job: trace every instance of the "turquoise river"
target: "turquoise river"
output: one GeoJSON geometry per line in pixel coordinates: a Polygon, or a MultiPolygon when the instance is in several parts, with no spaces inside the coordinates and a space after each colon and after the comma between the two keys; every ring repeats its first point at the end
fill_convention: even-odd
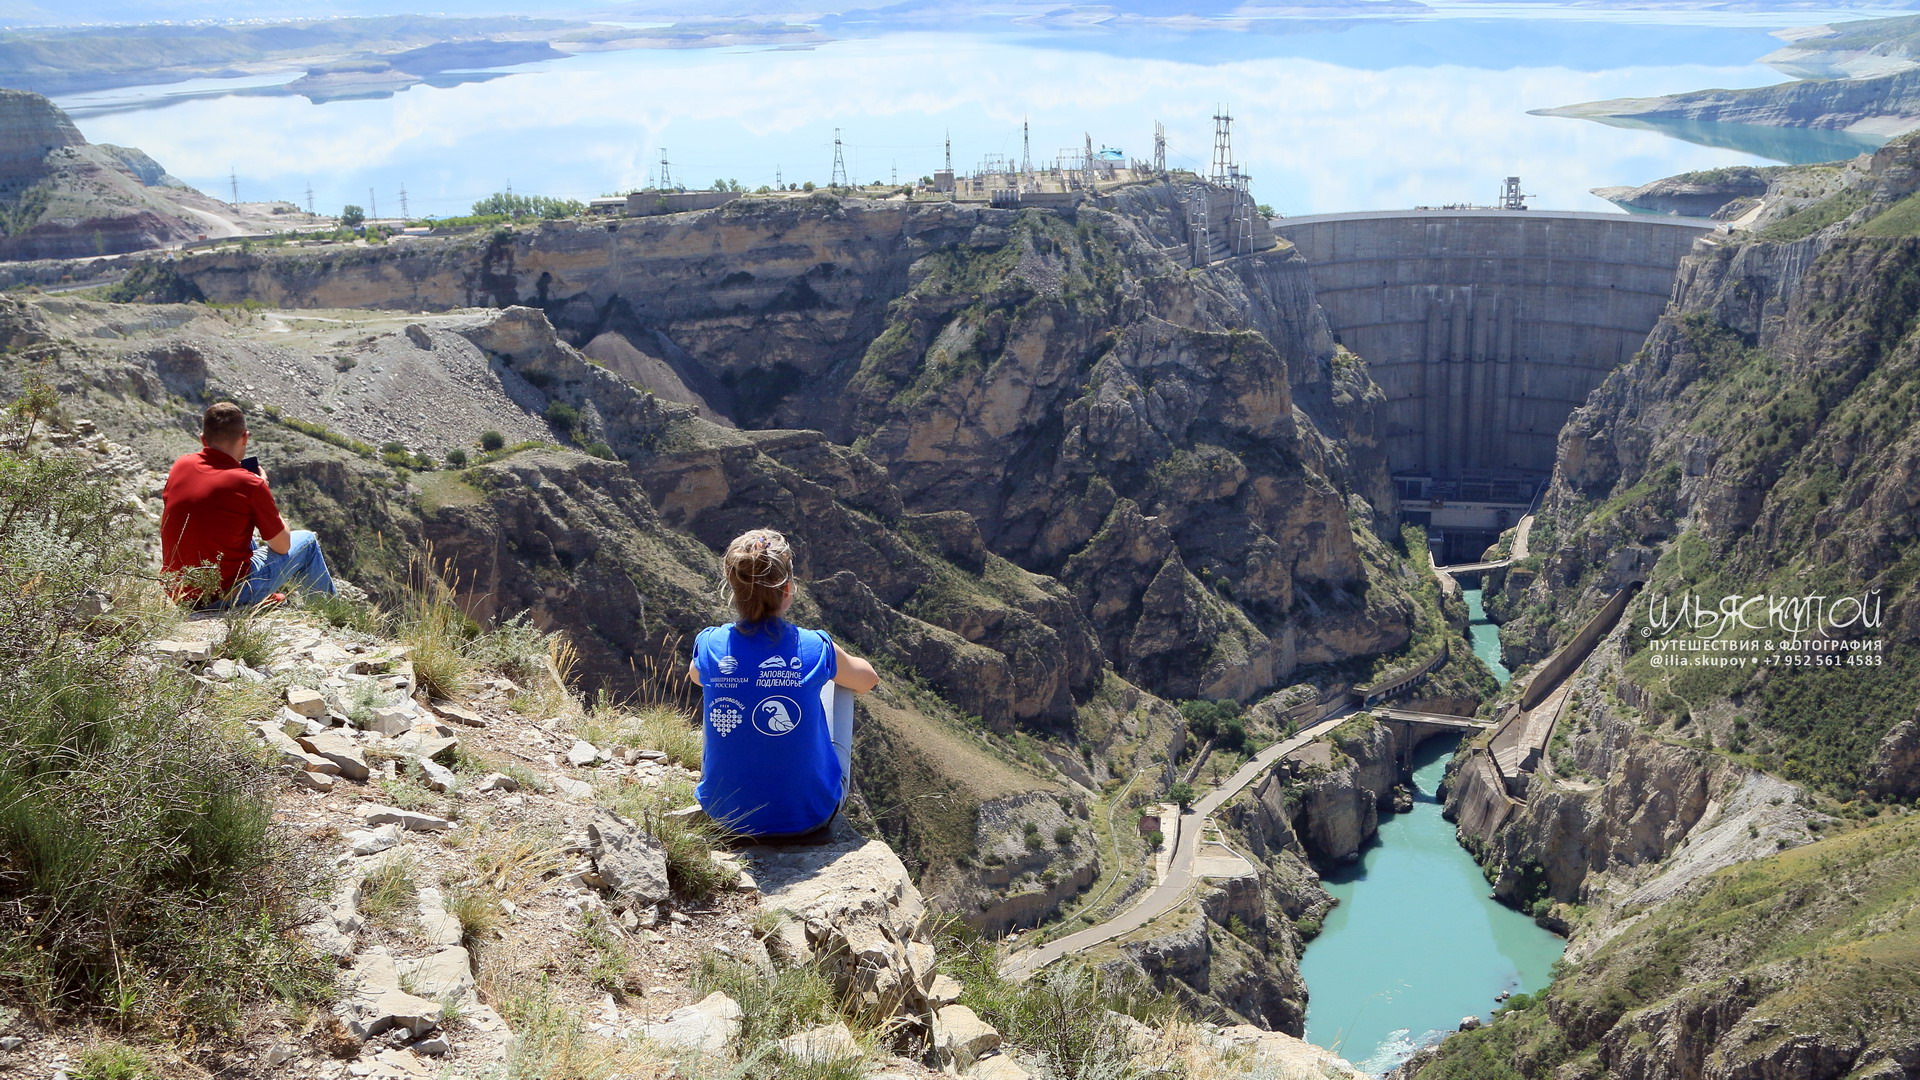
{"type": "MultiPolygon", "coordinates": [[[[1340,903],[1326,917],[1323,932],[1308,946],[1300,966],[1309,992],[1306,1038],[1338,1053],[1374,1075],[1393,1068],[1416,1050],[1456,1028],[1465,1016],[1489,1017],[1500,992],[1531,992],[1546,985],[1565,942],[1536,926],[1530,918],[1494,902],[1480,868],[1457,842],[1452,824],[1443,819],[1436,793],[1456,740],[1436,737],[1419,747],[1414,764],[1414,806],[1410,812],[1383,816],[1377,839],[1356,863],[1331,871],[1323,882],[1340,903]]],[[[1465,590],[1474,649],[1504,685],[1509,674],[1499,661],[1497,629],[1483,614],[1480,589],[1465,590]]]]}

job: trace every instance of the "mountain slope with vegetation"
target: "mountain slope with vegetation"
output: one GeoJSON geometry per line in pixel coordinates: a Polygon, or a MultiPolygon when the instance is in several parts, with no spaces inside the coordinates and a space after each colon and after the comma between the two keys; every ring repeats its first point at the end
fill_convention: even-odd
{"type": "MultiPolygon", "coordinates": [[[[1505,814],[1462,816],[1462,834],[1502,896],[1574,931],[1565,966],[1545,993],[1408,1066],[1403,1076],[1905,1077],[1920,1047],[1905,1011],[1919,973],[1905,926],[1917,900],[1910,864],[1920,729],[1913,693],[1920,651],[1920,250],[1906,217],[1920,163],[1920,140],[1903,139],[1856,166],[1822,171],[1828,194],[1768,210],[1752,229],[1714,237],[1682,264],[1674,302],[1639,355],[1609,376],[1562,428],[1552,484],[1542,498],[1528,559],[1512,567],[1490,597],[1511,664],[1541,658],[1620,589],[1645,583],[1574,682],[1544,762],[1505,814]],[[1724,618],[1723,598],[1758,598],[1745,620],[1724,618]],[[1688,596],[1709,614],[1675,620],[1688,596]]],[[[1448,810],[1464,813],[1474,778],[1454,774],[1448,810]]]]}

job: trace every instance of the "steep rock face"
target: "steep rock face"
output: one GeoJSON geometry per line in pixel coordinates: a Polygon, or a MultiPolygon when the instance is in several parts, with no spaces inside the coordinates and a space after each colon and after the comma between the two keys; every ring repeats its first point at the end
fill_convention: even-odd
{"type": "MultiPolygon", "coordinates": [[[[971,515],[982,551],[1063,582],[1104,657],[1126,677],[1165,695],[1252,698],[1287,681],[1299,667],[1392,650],[1405,642],[1413,605],[1363,550],[1394,504],[1374,426],[1381,395],[1358,364],[1339,364],[1298,258],[1285,249],[1189,273],[1163,255],[1176,214],[1169,191],[1140,184],[1076,215],[929,204],[750,199],[710,212],[598,224],[552,223],[532,230],[383,250],[293,256],[211,255],[181,261],[180,280],[209,298],[301,306],[529,304],[628,377],[659,378],[665,392],[742,428],[811,427],[883,471],[901,510],[920,515],[971,515]]],[[[701,532],[698,512],[728,492],[726,456],[706,447],[665,463],[688,498],[684,508],[661,504],[671,523],[701,532]]],[[[1065,697],[1088,686],[1088,648],[1059,649],[1058,673],[1021,672],[1022,715],[1060,715],[1065,697]]]]}
{"type": "MultiPolygon", "coordinates": [[[[1226,889],[1210,888],[1201,893],[1201,907],[1183,927],[1167,934],[1121,945],[1122,958],[1103,965],[1109,971],[1132,969],[1145,975],[1160,989],[1173,991],[1195,1014],[1226,1023],[1249,1022],[1298,1037],[1304,1029],[1306,989],[1298,974],[1297,946],[1290,927],[1280,930],[1241,921],[1234,927],[1244,938],[1226,928],[1236,906],[1226,889]]],[[[1260,893],[1254,879],[1239,879],[1226,885],[1244,900],[1238,907],[1260,912],[1260,893]]]]}
{"type": "Polygon", "coordinates": [[[1228,820],[1254,847],[1254,855],[1265,858],[1272,852],[1293,851],[1325,864],[1352,861],[1377,831],[1379,812],[1392,809],[1394,788],[1400,781],[1392,731],[1370,720],[1357,720],[1341,726],[1326,739],[1316,741],[1289,754],[1225,811],[1228,820]]]}
{"type": "MultiPolygon", "coordinates": [[[[1655,720],[1680,727],[1704,717],[1715,745],[1738,744],[1787,777],[1849,794],[1867,782],[1889,730],[1912,714],[1898,687],[1912,679],[1920,637],[1920,593],[1903,567],[1920,551],[1920,440],[1916,440],[1914,267],[1920,266],[1920,241],[1860,235],[1856,230],[1912,191],[1920,149],[1908,141],[1883,150],[1855,188],[1859,214],[1798,241],[1723,243],[1705,247],[1682,265],[1674,309],[1658,324],[1643,353],[1607,378],[1561,432],[1558,462],[1532,534],[1538,575],[1509,577],[1494,607],[1509,618],[1502,630],[1511,665],[1543,655],[1628,579],[1652,581],[1622,619],[1631,628],[1626,682],[1644,694],[1655,720]],[[1839,642],[1872,649],[1873,662],[1699,669],[1652,665],[1650,612],[1670,611],[1688,594],[1713,607],[1725,596],[1856,598],[1865,610],[1829,632],[1839,642]],[[1853,703],[1846,714],[1816,703],[1819,696],[1853,703]]],[[[1731,637],[1790,646],[1810,630],[1729,628],[1731,637]]],[[[1677,640],[1715,635],[1704,627],[1661,633],[1677,640]]]]}
{"type": "Polygon", "coordinates": [[[56,259],[115,254],[152,248],[191,238],[205,228],[189,222],[170,192],[148,190],[173,179],[138,149],[89,145],[67,116],[42,95],[25,91],[0,90],[0,245],[0,259],[56,259]]]}

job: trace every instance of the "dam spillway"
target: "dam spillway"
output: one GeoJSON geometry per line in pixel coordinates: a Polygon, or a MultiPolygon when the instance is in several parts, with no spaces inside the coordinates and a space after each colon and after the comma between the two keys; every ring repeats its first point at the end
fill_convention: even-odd
{"type": "MultiPolygon", "coordinates": [[[[1551,471],[1557,433],[1566,417],[1610,371],[1637,352],[1668,302],[1678,264],[1713,221],[1602,213],[1482,209],[1358,212],[1275,219],[1272,229],[1300,251],[1336,340],[1365,360],[1387,397],[1382,438],[1395,476],[1452,481],[1543,477],[1551,471]]],[[[1427,495],[1402,483],[1404,497],[1427,495]]]]}

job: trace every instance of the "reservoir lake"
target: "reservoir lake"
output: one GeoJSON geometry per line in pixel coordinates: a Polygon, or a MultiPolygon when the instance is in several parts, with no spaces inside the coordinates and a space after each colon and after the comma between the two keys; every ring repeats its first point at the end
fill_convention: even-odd
{"type": "Polygon", "coordinates": [[[911,181],[941,168],[949,136],[955,168],[969,172],[990,154],[1019,161],[1025,121],[1036,166],[1093,143],[1150,160],[1154,121],[1165,123],[1171,167],[1209,170],[1216,109],[1232,111],[1232,150],[1260,200],[1285,215],[1493,201],[1504,176],[1519,175],[1537,208],[1612,210],[1588,190],[1725,165],[1824,160],[1869,150],[1881,140],[1836,133],[1720,125],[1633,128],[1528,114],[1528,110],[1600,99],[1784,82],[1757,58],[1785,44],[1769,31],[1854,18],[1860,13],[1607,10],[1549,4],[1447,3],[1417,14],[1342,18],[1260,18],[1233,24],[1032,23],[979,17],[950,32],[841,19],[817,45],[596,51],[474,75],[452,74],[378,97],[316,102],[284,89],[298,72],[109,90],[58,97],[90,140],[140,147],[187,183],[225,199],[235,177],[242,201],[283,199],[330,214],[349,202],[397,215],[403,189],[411,216],[456,215],[496,190],[587,199],[647,184],[665,150],[674,180],[698,188],[724,178],[747,186],[830,179],[836,132],[853,181],[911,181]]]}

